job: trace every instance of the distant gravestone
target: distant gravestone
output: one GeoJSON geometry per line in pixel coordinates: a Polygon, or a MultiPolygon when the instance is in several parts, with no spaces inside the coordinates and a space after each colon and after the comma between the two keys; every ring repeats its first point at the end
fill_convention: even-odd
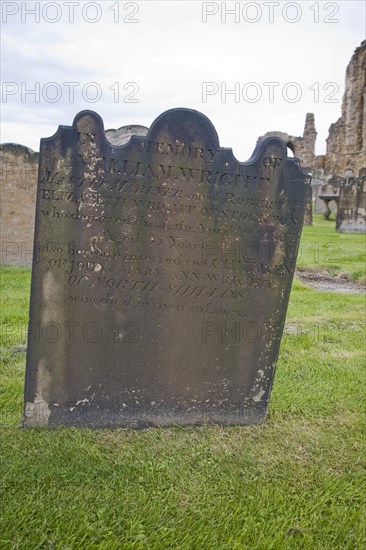
{"type": "Polygon", "coordinates": [[[205,116],[190,109],[172,109],[156,119],[145,137],[135,135],[124,146],[114,146],[106,140],[101,117],[87,110],[78,114],[72,127],[61,126],[53,137],[41,140],[34,262],[32,280],[25,396],[24,426],[66,425],[100,427],[109,426],[143,427],[156,425],[218,423],[223,425],[255,423],[266,415],[286,313],[310,181],[295,158],[287,158],[286,142],[271,136],[258,144],[249,162],[238,162],[230,149],[220,147],[216,130],[205,116]]]}
{"type": "Polygon", "coordinates": [[[343,180],[340,186],[339,201],[336,222],[336,229],[338,232],[355,233],[366,233],[366,176],[358,178],[348,178],[347,180],[343,180]]]}

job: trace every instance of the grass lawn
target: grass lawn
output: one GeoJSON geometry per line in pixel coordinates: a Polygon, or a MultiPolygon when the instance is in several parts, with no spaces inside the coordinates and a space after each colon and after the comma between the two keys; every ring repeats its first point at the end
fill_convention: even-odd
{"type": "MultiPolygon", "coordinates": [[[[318,292],[294,281],[268,418],[264,424],[252,427],[216,427],[153,429],[138,431],[120,429],[98,430],[64,428],[23,430],[20,426],[24,380],[26,332],[30,278],[30,269],[3,267],[2,272],[2,357],[0,402],[1,476],[0,548],[39,549],[190,549],[231,550],[364,549],[366,545],[365,530],[365,385],[364,362],[365,338],[365,296],[318,292]]],[[[304,227],[298,268],[346,273],[353,280],[364,280],[364,236],[336,234],[333,224],[317,216],[313,227],[304,227]]]]}
{"type": "Polygon", "coordinates": [[[326,221],[322,215],[315,215],[314,218],[313,226],[304,227],[297,263],[297,268],[300,270],[320,271],[325,270],[333,275],[342,274],[352,280],[366,284],[365,263],[365,249],[366,239],[364,234],[357,234],[335,233],[335,221],[326,221]]]}

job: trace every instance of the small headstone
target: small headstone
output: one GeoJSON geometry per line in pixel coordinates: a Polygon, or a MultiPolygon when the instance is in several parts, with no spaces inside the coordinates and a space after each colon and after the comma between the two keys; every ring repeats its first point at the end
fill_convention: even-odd
{"type": "Polygon", "coordinates": [[[146,136],[134,136],[123,146],[114,146],[106,138],[100,116],[87,110],[77,115],[72,127],[61,126],[53,137],[41,140],[35,243],[36,253],[33,266],[24,413],[24,426],[54,425],[143,427],[157,425],[219,423],[224,425],[253,423],[265,418],[277,360],[297,254],[310,178],[303,172],[296,158],[287,158],[287,144],[275,136],[259,142],[249,162],[238,162],[231,149],[221,147],[214,126],[204,115],[190,109],[173,109],[156,118],[146,136]]]}
{"type": "Polygon", "coordinates": [[[336,228],[338,232],[353,233],[366,233],[366,175],[358,178],[353,177],[342,181],[340,188],[339,200],[336,223],[336,228]]]}

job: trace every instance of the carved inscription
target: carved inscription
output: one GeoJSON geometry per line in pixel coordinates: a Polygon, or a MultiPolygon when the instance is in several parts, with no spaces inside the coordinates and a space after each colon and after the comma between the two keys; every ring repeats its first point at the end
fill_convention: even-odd
{"type": "Polygon", "coordinates": [[[56,342],[31,345],[28,353],[25,425],[42,424],[43,420],[35,420],[34,403],[38,396],[49,408],[48,424],[127,425],[168,424],[172,422],[201,423],[202,406],[210,422],[245,423],[259,420],[266,412],[284,321],[303,220],[308,180],[296,160],[286,157],[286,143],[271,137],[259,144],[249,162],[237,162],[230,149],[219,148],[217,135],[209,120],[195,111],[179,109],[166,112],[153,123],[146,137],[135,136],[124,146],[113,146],[106,140],[101,119],[95,113],[83,112],[76,117],[73,127],[61,127],[55,137],[42,141],[39,182],[30,328],[35,323],[85,320],[95,325],[96,342],[76,342],[65,337],[56,342]],[[41,364],[45,372],[42,383],[37,372],[41,364]],[[94,390],[93,399],[88,398],[88,386],[94,390]]]}

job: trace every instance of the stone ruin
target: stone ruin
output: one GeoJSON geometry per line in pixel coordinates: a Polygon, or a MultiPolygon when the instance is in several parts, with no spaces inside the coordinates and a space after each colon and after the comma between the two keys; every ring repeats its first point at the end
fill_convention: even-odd
{"type": "Polygon", "coordinates": [[[326,154],[324,158],[324,170],[335,175],[353,177],[361,177],[361,171],[366,169],[366,50],[366,39],[355,51],[346,69],[345,90],[342,103],[341,116],[335,123],[330,126],[327,141],[326,154]]]}
{"type": "MultiPolygon", "coordinates": [[[[275,131],[268,132],[260,138],[271,136],[278,136],[285,140],[288,146],[299,159],[301,163],[312,175],[313,202],[315,206],[315,212],[319,213],[323,211],[325,205],[318,197],[327,193],[328,180],[336,178],[359,178],[365,175],[366,165],[366,40],[355,51],[346,69],[345,90],[342,102],[341,117],[330,126],[328,135],[325,155],[315,155],[316,130],[314,116],[311,112],[307,114],[303,136],[292,136],[283,132],[275,131]]],[[[331,201],[328,205],[331,211],[336,215],[336,201],[331,201]]]]}
{"type": "Polygon", "coordinates": [[[15,264],[22,265],[31,264],[32,260],[34,225],[39,154],[22,145],[10,143],[0,144],[0,179],[1,221],[1,262],[5,264],[15,264]]]}

